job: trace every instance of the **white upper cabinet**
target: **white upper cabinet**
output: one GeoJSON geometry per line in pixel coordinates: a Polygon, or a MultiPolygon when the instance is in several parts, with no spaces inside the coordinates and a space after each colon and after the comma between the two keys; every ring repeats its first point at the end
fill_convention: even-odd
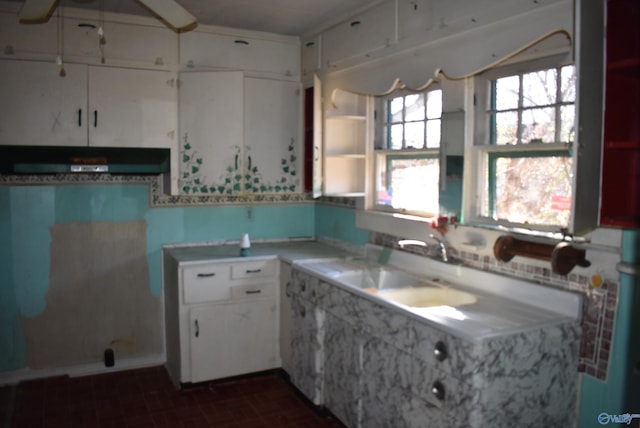
{"type": "Polygon", "coordinates": [[[191,31],[180,35],[180,63],[198,68],[208,67],[241,70],[248,72],[267,73],[276,75],[282,78],[287,77],[295,79],[299,76],[299,44],[297,39],[285,37],[269,39],[250,36],[219,34],[208,32],[191,31]]]}
{"type": "Polygon", "coordinates": [[[176,36],[173,31],[163,26],[146,26],[111,22],[105,23],[103,27],[106,44],[102,46],[102,54],[100,49],[98,29],[102,24],[96,19],[76,19],[66,18],[64,25],[64,46],[65,56],[87,58],[90,63],[100,63],[103,55],[106,65],[133,63],[153,66],[177,63],[176,36]]]}
{"type": "Polygon", "coordinates": [[[93,146],[112,147],[148,147],[173,148],[176,140],[177,114],[175,102],[175,80],[170,72],[101,67],[89,67],[88,85],[89,89],[88,110],[89,144],[93,146]]]}
{"type": "Polygon", "coordinates": [[[241,191],[244,177],[243,169],[244,161],[243,112],[244,95],[243,73],[236,71],[190,71],[181,73],[179,79],[179,172],[178,187],[181,194],[202,194],[225,195],[237,194],[241,191]]]}
{"type": "Polygon", "coordinates": [[[245,155],[246,167],[245,191],[249,193],[289,193],[302,191],[301,178],[303,172],[298,170],[301,146],[300,142],[301,128],[300,121],[301,99],[299,82],[251,78],[245,78],[244,105],[245,155]]]}
{"type": "Polygon", "coordinates": [[[97,11],[80,10],[65,7],[65,17],[61,26],[55,13],[50,18],[48,22],[36,24],[20,24],[17,14],[0,11],[0,39],[5,52],[20,58],[51,60],[63,49],[65,59],[69,62],[79,62],[91,64],[103,64],[124,66],[131,65],[153,67],[177,63],[177,34],[151,18],[147,21],[123,16],[118,17],[129,22],[101,22],[97,11]],[[106,44],[100,46],[98,32],[99,27],[103,27],[106,44]]]}
{"type": "Polygon", "coordinates": [[[87,80],[86,65],[65,64],[66,77],[59,77],[59,67],[51,62],[0,60],[0,91],[2,98],[0,105],[0,145],[43,145],[86,146],[88,142],[87,137],[87,80]]]}
{"type": "Polygon", "coordinates": [[[396,17],[396,10],[395,1],[387,1],[324,32],[322,36],[322,51],[323,67],[331,68],[339,66],[340,62],[368,54],[394,44],[396,40],[395,31],[396,17]]]}
{"type": "Polygon", "coordinates": [[[172,74],[168,72],[98,67],[74,64],[64,64],[65,77],[59,77],[59,67],[51,63],[32,61],[4,61],[0,62],[0,88],[4,97],[0,107],[1,144],[30,145],[159,147],[171,148],[175,139],[176,121],[175,95],[172,86],[172,74]]]}
{"type": "Polygon", "coordinates": [[[320,68],[320,48],[321,38],[320,35],[303,40],[301,46],[301,78],[303,83],[313,83],[313,77],[320,68]]]}

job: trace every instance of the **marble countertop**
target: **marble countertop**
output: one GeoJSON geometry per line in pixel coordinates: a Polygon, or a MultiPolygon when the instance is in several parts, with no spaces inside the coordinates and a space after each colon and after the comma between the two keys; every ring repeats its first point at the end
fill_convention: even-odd
{"type": "MultiPolygon", "coordinates": [[[[291,263],[303,260],[351,257],[355,253],[339,247],[316,241],[304,241],[260,242],[252,242],[248,257],[257,258],[273,258],[277,257],[284,261],[291,263]]],[[[233,261],[239,261],[247,258],[241,257],[238,242],[218,245],[189,245],[165,246],[164,249],[176,260],[181,263],[198,263],[223,259],[233,261]]]]}

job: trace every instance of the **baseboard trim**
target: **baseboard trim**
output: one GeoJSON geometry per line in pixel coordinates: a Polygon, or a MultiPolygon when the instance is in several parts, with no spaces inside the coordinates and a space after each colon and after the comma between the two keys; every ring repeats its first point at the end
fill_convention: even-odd
{"type": "Polygon", "coordinates": [[[46,369],[34,369],[26,368],[13,371],[0,373],[0,386],[17,384],[24,381],[60,376],[77,377],[115,372],[136,369],[158,366],[166,364],[166,357],[163,355],[154,355],[146,357],[123,359],[118,359],[113,367],[105,367],[103,362],[91,363],[74,366],[46,369]]]}

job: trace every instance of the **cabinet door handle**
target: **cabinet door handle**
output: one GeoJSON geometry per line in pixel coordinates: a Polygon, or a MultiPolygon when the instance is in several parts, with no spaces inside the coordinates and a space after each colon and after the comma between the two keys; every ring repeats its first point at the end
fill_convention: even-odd
{"type": "Polygon", "coordinates": [[[197,319],[195,321],[195,336],[196,338],[199,337],[199,323],[197,319]]]}
{"type": "Polygon", "coordinates": [[[435,381],[432,385],[431,391],[434,396],[439,400],[444,400],[445,396],[445,388],[443,384],[439,381],[435,381]]]}
{"type": "Polygon", "coordinates": [[[238,168],[238,155],[235,155],[235,170],[239,169],[238,168]]]}
{"type": "Polygon", "coordinates": [[[257,294],[261,293],[261,290],[259,289],[255,289],[257,290],[246,290],[245,293],[248,294],[257,294]]]}
{"type": "Polygon", "coordinates": [[[447,357],[448,355],[446,346],[443,341],[438,341],[435,346],[434,349],[434,355],[437,361],[444,361],[447,357]]]}
{"type": "Polygon", "coordinates": [[[82,109],[78,109],[78,127],[82,127],[82,109]]]}
{"type": "Polygon", "coordinates": [[[98,114],[97,110],[94,110],[94,128],[96,128],[98,123],[98,114]]]}
{"type": "Polygon", "coordinates": [[[252,161],[251,156],[248,156],[248,165],[247,170],[250,171],[251,171],[252,165],[252,161]]]}
{"type": "Polygon", "coordinates": [[[252,269],[247,269],[245,272],[248,274],[260,273],[261,271],[261,269],[256,269],[250,270],[252,269]]]}
{"type": "Polygon", "coordinates": [[[216,275],[213,271],[212,273],[199,273],[198,272],[197,277],[201,278],[212,277],[216,275]]]}

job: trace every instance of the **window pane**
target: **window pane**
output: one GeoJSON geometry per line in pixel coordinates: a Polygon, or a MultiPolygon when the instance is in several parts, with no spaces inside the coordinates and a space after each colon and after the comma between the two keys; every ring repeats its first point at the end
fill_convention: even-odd
{"type": "Polygon", "coordinates": [[[440,147],[441,137],[441,119],[436,119],[434,120],[429,120],[427,123],[427,148],[435,148],[440,147]]]}
{"type": "Polygon", "coordinates": [[[399,98],[395,98],[388,102],[388,106],[390,114],[389,120],[392,122],[401,122],[403,119],[403,114],[404,98],[400,96],[399,98]]]}
{"type": "Polygon", "coordinates": [[[379,182],[377,200],[379,204],[389,205],[393,208],[432,213],[438,213],[439,189],[439,167],[438,160],[432,158],[426,159],[404,158],[402,159],[392,159],[388,160],[389,169],[378,176],[379,182]]]}
{"type": "Polygon", "coordinates": [[[575,133],[575,105],[570,105],[568,106],[564,106],[560,108],[561,116],[561,129],[560,142],[568,143],[574,141],[575,133]]]}
{"type": "Polygon", "coordinates": [[[517,144],[518,140],[517,134],[518,124],[518,116],[516,112],[506,112],[504,113],[498,113],[494,115],[495,119],[494,136],[493,134],[494,143],[499,145],[512,144],[517,144]]]}
{"type": "Polygon", "coordinates": [[[494,218],[519,223],[528,223],[544,225],[557,225],[564,226],[568,225],[572,195],[571,176],[572,157],[554,156],[556,157],[501,157],[496,160],[495,195],[495,205],[494,218]]]}
{"type": "Polygon", "coordinates": [[[555,103],[557,87],[557,69],[551,69],[528,73],[523,75],[523,107],[550,105],[555,103]]]}
{"type": "Polygon", "coordinates": [[[414,122],[405,124],[405,148],[411,148],[420,149],[424,147],[424,122],[414,122]]]}
{"type": "Polygon", "coordinates": [[[442,90],[435,90],[427,93],[427,119],[433,119],[440,118],[442,114],[442,90]]]}
{"type": "Polygon", "coordinates": [[[519,87],[519,76],[511,76],[498,79],[495,82],[495,105],[491,108],[498,110],[518,109],[519,87]]]}
{"type": "Polygon", "coordinates": [[[425,112],[424,97],[422,94],[413,94],[405,97],[405,121],[424,120],[425,116],[425,112]]]}
{"type": "Polygon", "coordinates": [[[550,143],[555,142],[555,108],[541,108],[539,109],[529,109],[523,111],[522,124],[522,134],[521,139],[523,143],[550,143]]]}
{"type": "Polygon", "coordinates": [[[566,66],[561,68],[561,101],[566,102],[575,102],[575,89],[576,79],[575,66],[571,65],[572,66],[566,66]]]}
{"type": "Polygon", "coordinates": [[[389,141],[388,148],[391,149],[401,149],[403,140],[403,124],[391,125],[391,131],[390,135],[391,141],[389,141]]]}

